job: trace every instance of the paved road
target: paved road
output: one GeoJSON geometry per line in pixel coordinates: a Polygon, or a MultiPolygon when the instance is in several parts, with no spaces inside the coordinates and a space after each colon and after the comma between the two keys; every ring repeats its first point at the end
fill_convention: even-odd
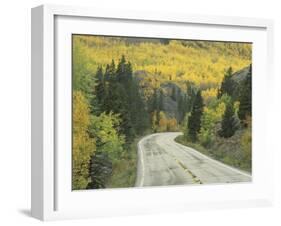
{"type": "Polygon", "coordinates": [[[137,187],[148,186],[174,185],[193,184],[227,183],[242,182],[251,182],[251,175],[212,159],[191,148],[182,145],[174,141],[175,138],[182,134],[177,132],[168,132],[166,133],[158,133],[149,135],[143,138],[138,144],[138,168],[136,184],[137,187]]]}

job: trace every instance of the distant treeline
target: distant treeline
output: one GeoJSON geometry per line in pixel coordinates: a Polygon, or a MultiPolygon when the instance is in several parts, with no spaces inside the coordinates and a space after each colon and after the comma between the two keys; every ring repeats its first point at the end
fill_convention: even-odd
{"type": "Polygon", "coordinates": [[[153,94],[154,90],[159,88],[161,84],[168,81],[175,82],[184,89],[186,80],[202,89],[202,95],[204,99],[215,96],[224,76],[225,69],[231,65],[234,72],[247,66],[251,63],[252,45],[244,43],[221,42],[186,40],[132,38],[74,35],[73,40],[74,48],[81,50],[81,56],[84,60],[90,62],[84,66],[93,73],[101,65],[105,66],[112,58],[116,63],[123,54],[130,61],[135,72],[140,71],[144,71],[145,75],[141,77],[140,84],[144,89],[144,97],[149,98],[153,94]]]}

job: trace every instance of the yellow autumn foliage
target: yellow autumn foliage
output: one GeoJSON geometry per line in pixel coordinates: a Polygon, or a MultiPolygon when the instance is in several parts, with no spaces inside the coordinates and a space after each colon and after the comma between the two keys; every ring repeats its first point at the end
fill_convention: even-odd
{"type": "MultiPolygon", "coordinates": [[[[224,76],[225,70],[231,66],[234,72],[248,66],[251,62],[251,56],[252,48],[251,44],[245,43],[218,42],[204,41],[194,41],[172,40],[167,44],[163,44],[157,39],[152,39],[124,38],[96,36],[73,35],[73,46],[80,46],[83,51],[83,58],[87,58],[86,62],[89,62],[88,68],[94,71],[98,65],[106,66],[113,58],[117,63],[121,55],[125,55],[128,60],[131,61],[134,71],[145,71],[147,76],[143,76],[142,84],[146,95],[151,95],[151,90],[163,82],[172,80],[177,83],[185,81],[189,81],[204,88],[218,88],[224,76]]],[[[216,89],[210,89],[206,94],[206,99],[214,95],[216,89]]]]}
{"type": "Polygon", "coordinates": [[[73,107],[74,105],[73,112],[73,151],[72,155],[73,167],[73,181],[72,185],[74,190],[81,189],[85,189],[90,180],[88,172],[90,159],[96,148],[94,139],[89,137],[88,132],[88,128],[90,124],[90,110],[87,102],[81,91],[73,91],[73,107]]]}
{"type": "Polygon", "coordinates": [[[168,119],[167,126],[167,131],[169,131],[173,132],[174,131],[178,131],[179,130],[177,120],[174,118],[170,118],[172,119],[168,119]]]}
{"type": "Polygon", "coordinates": [[[176,118],[170,118],[166,117],[165,113],[162,111],[159,112],[159,122],[157,122],[157,113],[155,110],[152,114],[152,128],[154,132],[164,132],[168,131],[172,132],[173,131],[177,131],[179,130],[179,126],[177,121],[176,118]]]}
{"type": "Polygon", "coordinates": [[[159,124],[158,131],[161,132],[167,131],[167,127],[168,121],[164,112],[162,111],[160,111],[159,116],[159,124]]]}
{"type": "Polygon", "coordinates": [[[205,90],[202,90],[201,94],[203,98],[205,105],[208,105],[209,103],[212,99],[217,97],[217,95],[218,89],[216,88],[209,88],[205,90]]]}

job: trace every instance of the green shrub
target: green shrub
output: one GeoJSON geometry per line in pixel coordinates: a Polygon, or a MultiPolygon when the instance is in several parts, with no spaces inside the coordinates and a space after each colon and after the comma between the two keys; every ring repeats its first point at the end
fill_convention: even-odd
{"type": "Polygon", "coordinates": [[[199,143],[202,144],[205,148],[209,148],[213,145],[215,137],[213,133],[209,130],[207,129],[201,128],[199,135],[199,143]]]}
{"type": "Polygon", "coordinates": [[[251,168],[252,156],[252,139],[251,130],[249,129],[247,129],[244,133],[241,138],[241,145],[243,153],[244,161],[245,168],[246,167],[251,168]]]}

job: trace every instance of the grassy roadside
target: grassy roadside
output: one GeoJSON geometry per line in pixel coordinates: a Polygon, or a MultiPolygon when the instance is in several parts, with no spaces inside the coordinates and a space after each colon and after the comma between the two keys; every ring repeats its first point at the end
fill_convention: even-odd
{"type": "Polygon", "coordinates": [[[135,139],[133,143],[131,143],[128,149],[128,153],[121,159],[113,162],[113,170],[112,175],[108,184],[108,188],[119,188],[134,187],[136,178],[137,168],[138,157],[137,156],[137,144],[142,137],[139,137],[135,139]]]}
{"type": "Polygon", "coordinates": [[[193,148],[198,151],[214,159],[244,171],[251,172],[251,165],[248,160],[247,160],[241,155],[240,150],[234,150],[231,146],[227,146],[228,150],[223,146],[218,145],[217,144],[216,149],[212,148],[207,149],[198,143],[195,143],[189,142],[185,140],[183,135],[179,135],[181,136],[176,137],[175,141],[183,145],[193,148]]]}

